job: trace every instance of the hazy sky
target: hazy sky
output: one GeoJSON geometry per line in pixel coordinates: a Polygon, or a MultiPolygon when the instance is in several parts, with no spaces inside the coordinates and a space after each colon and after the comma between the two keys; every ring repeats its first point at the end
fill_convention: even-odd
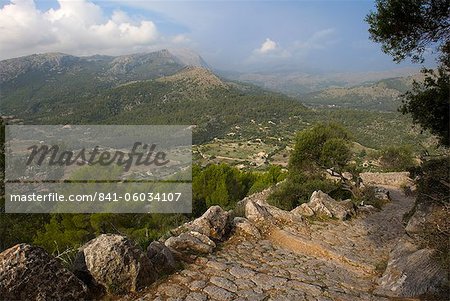
{"type": "Polygon", "coordinates": [[[0,58],[4,59],[28,54],[57,51],[78,55],[105,54],[122,54],[147,51],[165,48],[188,48],[197,52],[214,68],[233,70],[245,70],[279,68],[303,70],[307,72],[322,71],[373,71],[412,66],[407,62],[396,65],[388,55],[382,53],[379,46],[368,40],[367,25],[364,20],[365,15],[374,8],[374,2],[369,0],[349,1],[187,1],[122,1],[54,0],[48,1],[18,0],[8,1],[0,0],[0,58]]]}

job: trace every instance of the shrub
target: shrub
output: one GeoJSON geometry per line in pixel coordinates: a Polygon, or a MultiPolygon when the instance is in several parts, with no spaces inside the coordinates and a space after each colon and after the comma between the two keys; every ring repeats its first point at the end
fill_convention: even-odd
{"type": "Polygon", "coordinates": [[[288,179],[277,187],[269,197],[269,203],[284,210],[291,210],[303,203],[308,202],[311,195],[314,191],[321,190],[326,193],[330,193],[339,189],[339,184],[335,182],[322,178],[309,178],[302,175],[288,177],[288,179]]]}
{"type": "Polygon", "coordinates": [[[414,162],[412,150],[408,147],[404,146],[398,147],[388,147],[381,150],[381,153],[379,158],[381,166],[387,171],[403,171],[407,170],[411,168],[415,165],[414,162]]]}
{"type": "Polygon", "coordinates": [[[286,181],[278,187],[269,198],[270,203],[285,210],[291,210],[300,204],[308,201],[311,194],[317,190],[321,190],[326,193],[336,192],[340,190],[341,182],[336,182],[328,179],[324,176],[329,168],[338,173],[348,170],[348,162],[351,156],[349,135],[345,129],[338,125],[334,124],[319,124],[311,128],[302,131],[297,134],[295,146],[289,161],[289,171],[286,181]]]}
{"type": "Polygon", "coordinates": [[[385,206],[386,200],[382,200],[375,197],[375,188],[373,187],[367,186],[369,187],[358,188],[353,190],[353,195],[352,200],[355,204],[359,205],[362,204],[367,205],[371,205],[377,209],[381,209],[384,204],[385,206]]]}

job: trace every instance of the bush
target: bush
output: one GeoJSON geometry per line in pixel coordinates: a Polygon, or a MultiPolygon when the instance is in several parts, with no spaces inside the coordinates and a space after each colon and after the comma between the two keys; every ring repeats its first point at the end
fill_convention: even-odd
{"type": "Polygon", "coordinates": [[[247,194],[248,195],[250,195],[254,193],[259,192],[267,188],[272,186],[286,178],[286,174],[282,172],[281,166],[277,166],[273,165],[269,167],[267,171],[256,175],[256,179],[247,194]]]}
{"type": "Polygon", "coordinates": [[[200,166],[194,166],[193,171],[193,213],[196,215],[203,213],[207,208],[214,205],[218,205],[225,209],[232,209],[238,201],[250,194],[261,191],[275,184],[283,179],[285,175],[279,166],[270,166],[266,172],[249,172],[243,171],[225,164],[218,165],[212,164],[202,169],[200,166]]]}
{"type": "Polygon", "coordinates": [[[291,210],[303,203],[308,202],[312,193],[317,190],[321,190],[326,193],[330,193],[339,189],[339,184],[335,182],[322,178],[309,178],[302,175],[288,177],[288,179],[277,187],[269,197],[269,203],[284,210],[291,210]]]}
{"type": "Polygon", "coordinates": [[[291,210],[302,203],[307,202],[314,191],[321,190],[326,193],[336,192],[340,190],[341,183],[330,180],[325,177],[326,169],[332,169],[337,172],[342,172],[348,170],[348,164],[351,154],[349,147],[350,142],[349,135],[345,129],[338,125],[334,124],[319,124],[311,128],[304,130],[298,133],[296,137],[296,143],[289,161],[289,171],[286,181],[278,187],[269,198],[271,204],[285,210],[291,210]]]}
{"type": "Polygon", "coordinates": [[[412,150],[408,147],[404,146],[398,147],[390,147],[382,149],[381,153],[379,158],[381,166],[387,171],[404,171],[410,169],[415,165],[414,163],[413,154],[412,150]]]}
{"type": "Polygon", "coordinates": [[[350,153],[348,145],[349,141],[349,135],[343,127],[335,124],[319,124],[311,128],[302,131],[297,134],[295,146],[290,158],[289,165],[289,170],[290,174],[295,173],[318,174],[323,172],[324,167],[329,168],[334,168],[338,171],[342,171],[350,157],[350,153]]]}
{"type": "Polygon", "coordinates": [[[375,197],[375,188],[373,187],[367,186],[369,187],[357,188],[359,189],[354,189],[353,194],[352,201],[357,205],[363,204],[366,205],[371,205],[376,208],[378,209],[382,209],[382,206],[386,204],[386,200],[382,200],[375,197]]]}

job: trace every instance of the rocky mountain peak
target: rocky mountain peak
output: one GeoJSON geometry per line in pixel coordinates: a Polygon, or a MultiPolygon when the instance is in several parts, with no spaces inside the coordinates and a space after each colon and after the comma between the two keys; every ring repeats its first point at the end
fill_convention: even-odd
{"type": "Polygon", "coordinates": [[[110,79],[120,78],[126,80],[147,79],[174,73],[178,70],[186,66],[194,66],[208,68],[207,63],[196,53],[188,49],[162,49],[157,51],[116,56],[96,55],[91,56],[79,57],[57,52],[51,53],[36,54],[0,61],[0,83],[8,82],[17,78],[30,72],[37,72],[55,77],[59,73],[63,73],[73,67],[77,67],[94,73],[93,76],[105,76],[110,79]]]}
{"type": "Polygon", "coordinates": [[[37,71],[61,71],[65,69],[80,60],[80,58],[66,54],[65,53],[54,53],[35,54],[27,56],[0,61],[0,83],[8,81],[28,72],[37,71]]]}
{"type": "Polygon", "coordinates": [[[202,87],[203,89],[220,88],[227,88],[227,84],[222,81],[222,80],[209,70],[201,67],[192,66],[188,66],[173,75],[163,77],[157,80],[164,82],[178,82],[187,84],[190,86],[202,87]]]}
{"type": "Polygon", "coordinates": [[[193,51],[189,49],[185,48],[176,48],[172,49],[166,50],[175,56],[179,61],[182,65],[189,66],[202,67],[207,69],[211,69],[210,68],[206,62],[200,55],[193,51]]]}

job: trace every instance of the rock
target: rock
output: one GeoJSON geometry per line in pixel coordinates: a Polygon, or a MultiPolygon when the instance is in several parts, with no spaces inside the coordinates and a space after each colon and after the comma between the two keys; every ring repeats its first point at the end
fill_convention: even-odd
{"type": "Polygon", "coordinates": [[[253,222],[263,221],[269,219],[273,218],[272,217],[267,208],[263,206],[259,205],[259,204],[251,200],[250,200],[246,202],[245,207],[245,215],[247,219],[253,222]]]}
{"type": "Polygon", "coordinates": [[[108,234],[103,234],[83,245],[77,255],[74,264],[74,271],[79,277],[92,286],[101,286],[107,293],[114,294],[118,294],[137,291],[153,282],[156,278],[156,272],[151,262],[145,254],[129,240],[124,236],[108,234]]]}
{"type": "Polygon", "coordinates": [[[232,300],[235,298],[235,294],[224,289],[216,286],[214,285],[210,285],[204,288],[204,292],[210,296],[208,297],[218,300],[224,300],[222,301],[232,300]]]}
{"type": "Polygon", "coordinates": [[[58,260],[48,254],[44,249],[26,244],[18,244],[0,253],[0,300],[7,300],[84,300],[86,297],[87,288],[74,274],[62,266],[58,260]]]}
{"type": "Polygon", "coordinates": [[[371,214],[377,211],[377,210],[374,206],[370,205],[360,205],[362,206],[358,206],[357,209],[358,214],[371,214]]]}
{"type": "Polygon", "coordinates": [[[158,274],[168,274],[172,272],[176,269],[176,263],[173,255],[169,248],[164,245],[164,243],[157,241],[153,241],[147,248],[147,256],[152,263],[158,274]]]}
{"type": "Polygon", "coordinates": [[[253,237],[258,239],[262,237],[259,231],[248,219],[241,217],[235,217],[233,221],[233,232],[237,235],[248,236],[253,237]]]}
{"type": "Polygon", "coordinates": [[[239,279],[240,278],[251,279],[255,274],[255,272],[247,268],[239,267],[232,267],[229,272],[230,272],[231,275],[239,279]]]}
{"type": "Polygon", "coordinates": [[[315,214],[316,215],[320,215],[329,217],[333,217],[333,215],[329,208],[328,209],[326,205],[331,208],[330,203],[337,202],[328,195],[319,190],[320,191],[314,191],[310,198],[310,200],[307,204],[315,214]]]}
{"type": "Polygon", "coordinates": [[[409,172],[389,172],[385,173],[371,172],[364,172],[359,175],[361,179],[365,184],[366,186],[383,185],[388,185],[400,187],[400,186],[412,184],[412,180],[409,177],[409,172]]]}
{"type": "Polygon", "coordinates": [[[206,281],[200,280],[195,280],[191,282],[190,282],[188,286],[191,291],[197,291],[202,289],[207,285],[206,281]]]}
{"type": "Polygon", "coordinates": [[[340,206],[337,207],[342,209],[341,210],[336,212],[337,213],[333,213],[337,218],[341,220],[345,220],[350,218],[356,215],[357,206],[355,205],[351,199],[347,199],[336,203],[340,206]]]}
{"type": "Polygon", "coordinates": [[[375,193],[375,198],[386,201],[390,201],[390,199],[389,190],[386,189],[382,187],[375,187],[374,191],[375,193]]]}
{"type": "Polygon", "coordinates": [[[299,215],[294,214],[288,211],[286,211],[270,205],[264,202],[264,205],[267,209],[270,214],[275,220],[277,223],[282,225],[289,224],[298,224],[303,223],[303,218],[299,215]]]}
{"type": "Polygon", "coordinates": [[[176,236],[177,236],[184,232],[194,231],[202,234],[207,236],[212,239],[220,241],[224,240],[229,231],[229,213],[225,211],[219,206],[212,206],[200,217],[190,222],[185,224],[174,230],[171,232],[176,236]]]}
{"type": "Polygon", "coordinates": [[[349,172],[343,172],[342,175],[344,178],[344,179],[348,180],[352,180],[353,178],[353,174],[349,172]]]}
{"type": "Polygon", "coordinates": [[[299,206],[291,211],[292,213],[301,215],[306,216],[311,216],[316,215],[320,216],[333,217],[342,220],[347,219],[356,214],[355,206],[351,200],[347,200],[338,202],[332,198],[327,194],[320,191],[314,191],[310,198],[310,201],[299,206]]]}
{"type": "Polygon", "coordinates": [[[190,292],[186,297],[186,301],[204,301],[208,300],[207,296],[205,294],[197,292],[190,292]]]}
{"type": "Polygon", "coordinates": [[[212,252],[216,245],[209,237],[203,234],[196,232],[192,231],[190,232],[183,233],[175,237],[171,237],[164,242],[166,246],[175,250],[182,253],[197,254],[208,254],[212,252]]]}
{"type": "Polygon", "coordinates": [[[215,285],[224,289],[231,292],[236,292],[238,288],[237,288],[236,284],[232,282],[232,281],[222,277],[221,277],[214,276],[210,278],[210,282],[215,285]]]}
{"type": "Polygon", "coordinates": [[[409,236],[416,238],[420,238],[428,229],[433,228],[436,216],[443,207],[433,204],[417,203],[413,213],[408,222],[405,229],[409,236]]]}
{"type": "Polygon", "coordinates": [[[220,262],[212,260],[208,260],[208,263],[207,261],[206,266],[220,271],[223,271],[227,269],[227,264],[220,262]]]}
{"type": "Polygon", "coordinates": [[[274,206],[269,205],[265,201],[261,200],[256,201],[248,200],[245,206],[245,212],[246,218],[250,221],[255,223],[264,222],[267,224],[275,224],[282,225],[292,223],[302,223],[303,221],[302,217],[294,214],[288,211],[282,210],[274,206]]]}
{"type": "Polygon", "coordinates": [[[439,293],[448,282],[448,276],[446,271],[436,258],[436,251],[428,248],[420,249],[415,245],[411,239],[404,236],[390,254],[387,268],[378,282],[379,285],[374,293],[386,295],[392,297],[413,297],[425,294],[434,294],[439,293]]]}
{"type": "Polygon", "coordinates": [[[304,203],[290,211],[295,214],[297,214],[302,216],[306,216],[309,217],[314,215],[314,211],[309,207],[307,203],[304,203]]]}
{"type": "Polygon", "coordinates": [[[273,276],[265,274],[256,274],[258,275],[254,276],[251,280],[259,287],[265,290],[268,290],[280,287],[286,284],[287,280],[287,279],[281,277],[273,276]]]}

